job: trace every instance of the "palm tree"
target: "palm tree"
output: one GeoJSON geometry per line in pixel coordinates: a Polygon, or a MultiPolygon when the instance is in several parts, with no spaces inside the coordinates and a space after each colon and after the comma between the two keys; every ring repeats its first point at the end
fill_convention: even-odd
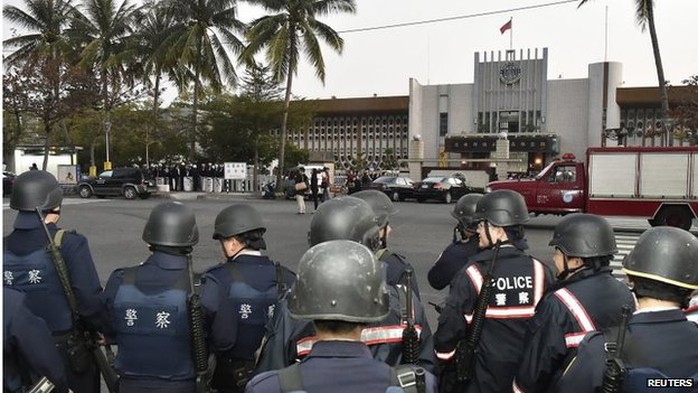
{"type": "Polygon", "coordinates": [[[101,91],[103,118],[102,122],[106,143],[106,161],[110,163],[110,147],[111,111],[120,99],[124,85],[132,87],[134,76],[126,66],[132,55],[132,36],[135,16],[138,8],[125,0],[118,5],[116,0],[87,0],[75,19],[71,33],[84,40],[84,47],[81,54],[81,65],[89,67],[94,67],[101,84],[101,91]]]}
{"type": "Polygon", "coordinates": [[[189,156],[190,160],[194,160],[197,134],[199,98],[203,90],[202,85],[206,81],[215,93],[219,93],[226,82],[233,85],[237,82],[237,77],[229,51],[235,54],[240,54],[245,46],[235,33],[244,33],[247,25],[236,19],[235,0],[171,0],[167,5],[178,23],[172,30],[164,45],[170,48],[167,54],[167,65],[176,69],[173,79],[180,92],[188,90],[191,83],[195,84],[192,105],[192,126],[186,129],[192,133],[187,137],[190,143],[189,156]]]}
{"type": "Polygon", "coordinates": [[[3,41],[5,47],[17,49],[3,60],[7,67],[22,67],[26,65],[35,65],[37,70],[47,66],[53,70],[45,74],[49,80],[50,88],[45,92],[44,105],[45,111],[42,115],[46,137],[45,142],[45,154],[42,168],[46,170],[48,158],[49,135],[56,120],[54,110],[60,98],[61,80],[61,67],[67,54],[71,49],[70,44],[63,33],[68,26],[74,9],[69,0],[25,0],[26,11],[11,5],[4,5],[3,10],[3,17],[27,31],[28,34],[13,37],[3,41]]]}
{"type": "Polygon", "coordinates": [[[325,65],[318,37],[340,55],[343,49],[343,40],[336,31],[329,26],[319,21],[316,17],[343,12],[354,13],[356,9],[355,0],[250,0],[251,3],[263,6],[270,14],[257,19],[251,22],[248,37],[249,44],[244,53],[245,58],[250,59],[262,49],[266,49],[266,61],[270,66],[275,77],[280,82],[286,80],[284,109],[281,125],[281,139],[276,187],[281,187],[281,179],[284,167],[288,117],[292,88],[293,74],[297,73],[301,52],[305,55],[315,69],[315,75],[325,84],[325,65]]]}
{"type": "MultiPolygon", "coordinates": [[[[636,10],[635,14],[636,22],[640,27],[643,32],[649,26],[650,35],[653,51],[658,80],[659,91],[661,107],[661,118],[666,120],[669,110],[668,97],[662,62],[659,47],[654,17],[654,9],[655,0],[635,0],[636,10]]],[[[670,133],[667,137],[669,144],[672,144],[672,137],[670,133]]],[[[588,2],[588,0],[580,0],[579,7],[588,2]]]]}

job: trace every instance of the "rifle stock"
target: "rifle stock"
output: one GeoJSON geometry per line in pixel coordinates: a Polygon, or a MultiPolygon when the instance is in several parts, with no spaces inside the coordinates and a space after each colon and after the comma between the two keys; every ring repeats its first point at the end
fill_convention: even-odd
{"type": "Polygon", "coordinates": [[[458,382],[462,384],[469,382],[472,378],[474,357],[476,352],[476,348],[481,336],[487,309],[494,293],[493,269],[502,243],[498,241],[495,245],[491,262],[483,279],[482,287],[473,311],[473,318],[465,338],[459,341],[457,345],[455,358],[456,364],[456,373],[458,382]]]}
{"type": "Polygon", "coordinates": [[[624,305],[622,311],[622,317],[617,336],[615,347],[615,349],[608,351],[609,355],[606,361],[606,368],[603,375],[603,382],[601,388],[601,393],[621,393],[623,382],[626,371],[622,358],[622,354],[630,311],[630,306],[624,305]]]}

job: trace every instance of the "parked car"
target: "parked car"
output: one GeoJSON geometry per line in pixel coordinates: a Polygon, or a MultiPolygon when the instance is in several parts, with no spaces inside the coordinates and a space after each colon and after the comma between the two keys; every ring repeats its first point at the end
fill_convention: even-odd
{"type": "Polygon", "coordinates": [[[16,175],[14,173],[7,171],[3,171],[3,196],[10,195],[12,191],[13,186],[16,175]]]}
{"type": "Polygon", "coordinates": [[[382,191],[394,201],[403,201],[408,198],[414,198],[414,183],[410,178],[402,176],[382,176],[373,181],[369,186],[368,189],[372,189],[382,191]]]}
{"type": "Polygon", "coordinates": [[[83,198],[89,198],[93,196],[101,197],[110,196],[119,196],[123,195],[126,199],[134,199],[138,197],[144,199],[157,192],[157,187],[153,180],[146,179],[142,171],[138,168],[115,168],[115,169],[102,172],[96,177],[91,177],[79,182],[76,186],[79,194],[83,198]]]}
{"type": "Polygon", "coordinates": [[[415,190],[415,196],[417,201],[421,203],[429,199],[435,199],[440,200],[446,203],[451,203],[458,200],[462,196],[472,192],[478,191],[466,185],[465,179],[461,174],[448,177],[430,177],[417,184],[415,190]]]}

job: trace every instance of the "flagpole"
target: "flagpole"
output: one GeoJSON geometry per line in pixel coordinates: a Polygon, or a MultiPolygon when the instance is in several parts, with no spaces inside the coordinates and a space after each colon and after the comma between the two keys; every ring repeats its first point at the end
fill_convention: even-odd
{"type": "Polygon", "coordinates": [[[510,49],[513,49],[513,25],[512,20],[513,22],[513,17],[511,17],[509,22],[511,27],[510,26],[509,32],[510,30],[510,49]]]}

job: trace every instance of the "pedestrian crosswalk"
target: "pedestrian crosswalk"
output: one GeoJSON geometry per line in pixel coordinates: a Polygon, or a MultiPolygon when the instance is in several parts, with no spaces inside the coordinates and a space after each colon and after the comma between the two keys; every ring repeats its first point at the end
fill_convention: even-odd
{"type": "Polygon", "coordinates": [[[613,269],[613,275],[617,278],[625,278],[625,275],[622,271],[622,262],[624,258],[634,247],[641,233],[637,232],[616,232],[615,236],[618,252],[610,264],[613,269]]]}

